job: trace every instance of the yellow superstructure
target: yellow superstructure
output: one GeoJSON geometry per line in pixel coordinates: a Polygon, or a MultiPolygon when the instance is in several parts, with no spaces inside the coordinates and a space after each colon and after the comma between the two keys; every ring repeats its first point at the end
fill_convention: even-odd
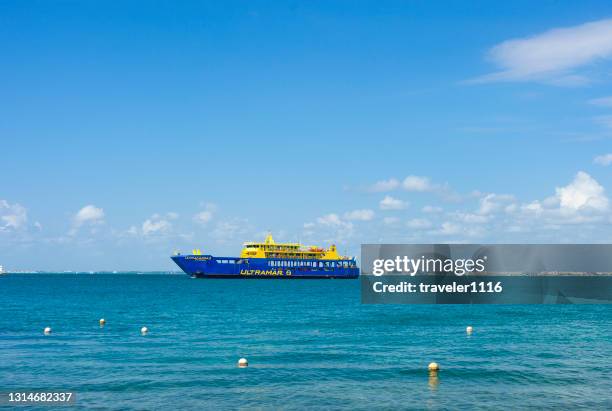
{"type": "Polygon", "coordinates": [[[348,257],[340,256],[335,245],[332,245],[327,249],[311,246],[304,246],[299,243],[276,243],[271,234],[268,234],[263,242],[248,242],[244,243],[244,247],[241,252],[240,258],[274,258],[297,259],[310,259],[331,260],[348,259],[348,257]]]}

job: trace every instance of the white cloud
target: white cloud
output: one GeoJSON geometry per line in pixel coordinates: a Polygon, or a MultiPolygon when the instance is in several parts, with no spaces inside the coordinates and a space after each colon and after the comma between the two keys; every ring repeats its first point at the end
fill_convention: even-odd
{"type": "Polygon", "coordinates": [[[179,215],[178,213],[174,212],[168,212],[166,215],[168,219],[174,220],[178,219],[179,215]]]}
{"type": "Polygon", "coordinates": [[[439,186],[432,184],[428,177],[421,176],[409,175],[401,182],[395,178],[391,178],[387,180],[382,180],[377,182],[370,187],[368,191],[379,192],[383,192],[392,191],[400,188],[406,191],[419,192],[433,191],[442,188],[439,186]]]}
{"type": "Polygon", "coordinates": [[[442,223],[438,229],[431,232],[431,234],[435,235],[444,236],[448,238],[460,238],[464,237],[468,238],[481,237],[485,234],[485,230],[482,227],[471,224],[463,224],[456,222],[447,221],[442,223]]]}
{"type": "Polygon", "coordinates": [[[197,223],[203,225],[204,225],[210,221],[213,217],[213,215],[211,211],[206,210],[198,213],[194,215],[193,220],[197,223]]]}
{"type": "Polygon", "coordinates": [[[194,215],[193,220],[197,223],[201,225],[205,225],[213,219],[214,213],[217,208],[215,204],[211,203],[204,203],[200,204],[206,208],[202,211],[201,211],[194,215]]]}
{"type": "Polygon", "coordinates": [[[594,105],[604,107],[612,107],[612,96],[607,96],[609,97],[603,97],[589,100],[588,103],[594,105]]]}
{"type": "Polygon", "coordinates": [[[6,200],[0,200],[0,219],[4,225],[0,225],[0,231],[11,229],[19,229],[23,227],[27,222],[27,211],[24,207],[17,203],[13,204],[8,203],[6,200]]]}
{"type": "Polygon", "coordinates": [[[394,198],[391,196],[385,196],[379,203],[379,205],[380,209],[385,210],[400,210],[406,208],[408,205],[408,203],[399,199],[394,198]]]}
{"type": "Polygon", "coordinates": [[[345,213],[343,217],[347,220],[369,221],[373,219],[375,214],[373,210],[369,209],[357,209],[359,210],[355,210],[345,213]]]}
{"type": "Polygon", "coordinates": [[[172,225],[169,221],[162,219],[155,215],[149,219],[145,220],[142,225],[142,232],[144,236],[147,236],[158,233],[164,233],[170,230],[172,225]]]}
{"type": "Polygon", "coordinates": [[[317,241],[321,240],[327,243],[336,243],[341,242],[352,236],[354,232],[354,225],[351,221],[347,221],[339,216],[338,214],[332,213],[316,218],[315,222],[304,223],[304,235],[307,237],[312,239],[316,237],[317,241]]]}
{"type": "Polygon", "coordinates": [[[399,180],[398,180],[394,178],[390,178],[392,179],[379,181],[370,187],[370,191],[378,192],[391,191],[396,189],[399,188],[400,184],[399,180]]]}
{"type": "Polygon", "coordinates": [[[523,205],[520,209],[521,213],[518,217],[522,218],[524,224],[534,227],[541,227],[549,229],[569,224],[591,223],[604,220],[609,214],[609,201],[602,186],[587,173],[580,171],[576,175],[572,182],[565,186],[556,188],[555,195],[547,198],[542,201],[536,201],[523,205]]]}
{"type": "Polygon", "coordinates": [[[450,222],[443,222],[440,227],[441,228],[434,233],[436,233],[442,235],[455,235],[460,233],[461,231],[461,226],[458,224],[450,222]]]}
{"type": "Polygon", "coordinates": [[[76,234],[79,228],[84,225],[90,225],[92,226],[103,223],[104,221],[105,214],[103,209],[92,205],[86,205],[77,212],[73,217],[73,226],[69,233],[72,235],[76,234]]]}
{"type": "Polygon", "coordinates": [[[397,217],[387,217],[383,218],[383,223],[386,225],[393,225],[399,222],[401,220],[397,217]]]}
{"type": "Polygon", "coordinates": [[[405,178],[402,183],[402,188],[407,191],[414,191],[418,192],[431,191],[435,188],[427,177],[418,176],[410,175],[405,178]]]}
{"type": "Polygon", "coordinates": [[[316,219],[317,223],[322,225],[329,226],[340,226],[344,224],[345,224],[337,214],[333,213],[322,216],[316,219]]]}
{"type": "Polygon", "coordinates": [[[456,212],[449,213],[449,216],[453,217],[454,219],[463,223],[470,224],[482,224],[487,223],[490,219],[488,216],[477,214],[460,212],[458,211],[456,212]]]}
{"type": "Polygon", "coordinates": [[[245,240],[246,235],[250,228],[247,220],[241,219],[235,219],[227,221],[221,221],[216,224],[214,229],[211,234],[219,243],[227,243],[239,239],[241,242],[245,240]]]}
{"type": "Polygon", "coordinates": [[[97,222],[103,219],[105,214],[102,208],[99,208],[93,205],[87,205],[80,209],[75,215],[74,220],[77,225],[81,225],[87,222],[97,222]]]}
{"type": "Polygon", "coordinates": [[[491,193],[486,195],[480,199],[480,205],[477,213],[482,215],[486,215],[490,214],[495,213],[504,209],[511,203],[515,201],[514,196],[506,194],[499,194],[491,193]]]}
{"type": "Polygon", "coordinates": [[[439,213],[443,211],[444,210],[440,207],[436,206],[427,205],[423,207],[422,210],[425,213],[439,213]]]}
{"type": "Polygon", "coordinates": [[[406,222],[407,227],[411,228],[412,229],[423,229],[431,227],[431,223],[429,220],[425,219],[416,218],[410,220],[406,222]]]}
{"type": "Polygon", "coordinates": [[[553,29],[531,37],[508,40],[497,45],[489,51],[489,57],[492,62],[500,67],[500,71],[483,76],[471,82],[518,81],[543,81],[560,85],[577,85],[589,82],[587,78],[575,72],[578,68],[612,56],[612,19],[606,19],[587,23],[571,27],[553,29]]]}
{"type": "Polygon", "coordinates": [[[602,116],[597,116],[593,118],[594,121],[600,125],[606,128],[612,128],[612,115],[600,115],[602,116]]]}
{"type": "Polygon", "coordinates": [[[587,173],[580,171],[575,177],[572,183],[564,187],[556,188],[556,194],[559,199],[561,209],[578,210],[590,209],[600,211],[608,210],[608,198],[606,197],[604,188],[594,179],[587,173]]]}
{"type": "Polygon", "coordinates": [[[595,157],[593,161],[596,165],[597,164],[604,166],[609,166],[612,162],[612,152],[608,154],[600,155],[595,157]]]}

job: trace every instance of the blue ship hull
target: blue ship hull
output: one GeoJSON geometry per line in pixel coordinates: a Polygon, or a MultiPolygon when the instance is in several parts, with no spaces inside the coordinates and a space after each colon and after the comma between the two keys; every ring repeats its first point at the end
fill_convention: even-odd
{"type": "Polygon", "coordinates": [[[354,279],[359,277],[359,269],[356,265],[355,260],[307,260],[260,258],[241,259],[236,257],[216,257],[209,255],[174,255],[172,259],[184,272],[193,277],[202,278],[233,278],[247,279],[251,278],[300,279],[323,278],[354,279]]]}

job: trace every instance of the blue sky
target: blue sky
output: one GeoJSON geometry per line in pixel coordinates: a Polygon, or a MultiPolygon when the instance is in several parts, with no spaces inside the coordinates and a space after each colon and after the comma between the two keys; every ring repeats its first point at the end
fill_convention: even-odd
{"type": "Polygon", "coordinates": [[[362,242],[611,242],[612,139],[612,3],[600,1],[488,2],[192,2],[5,2],[0,3],[0,120],[2,172],[0,176],[0,263],[11,269],[64,270],[173,269],[168,254],[197,247],[214,254],[237,254],[243,241],[257,240],[269,229],[280,239],[327,245],[331,242],[356,255],[362,242]]]}

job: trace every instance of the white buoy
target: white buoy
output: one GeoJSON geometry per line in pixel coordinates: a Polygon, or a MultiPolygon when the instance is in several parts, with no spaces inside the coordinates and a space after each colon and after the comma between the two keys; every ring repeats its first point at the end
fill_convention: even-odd
{"type": "Polygon", "coordinates": [[[471,326],[467,326],[466,328],[466,332],[467,334],[471,334],[473,331],[473,327],[471,326]]]}
{"type": "Polygon", "coordinates": [[[100,319],[99,322],[100,326],[104,326],[106,322],[104,318],[100,319]]]}
{"type": "Polygon", "coordinates": [[[144,335],[148,333],[148,328],[146,327],[142,327],[140,331],[142,332],[140,333],[144,335]]]}
{"type": "Polygon", "coordinates": [[[440,367],[439,366],[436,362],[433,362],[428,365],[428,370],[431,372],[435,372],[439,371],[440,367]]]}
{"type": "Polygon", "coordinates": [[[248,362],[246,358],[240,358],[238,362],[238,367],[243,368],[248,367],[248,362]]]}
{"type": "Polygon", "coordinates": [[[44,330],[44,334],[47,335],[51,334],[52,330],[51,327],[45,327],[44,330]]]}

